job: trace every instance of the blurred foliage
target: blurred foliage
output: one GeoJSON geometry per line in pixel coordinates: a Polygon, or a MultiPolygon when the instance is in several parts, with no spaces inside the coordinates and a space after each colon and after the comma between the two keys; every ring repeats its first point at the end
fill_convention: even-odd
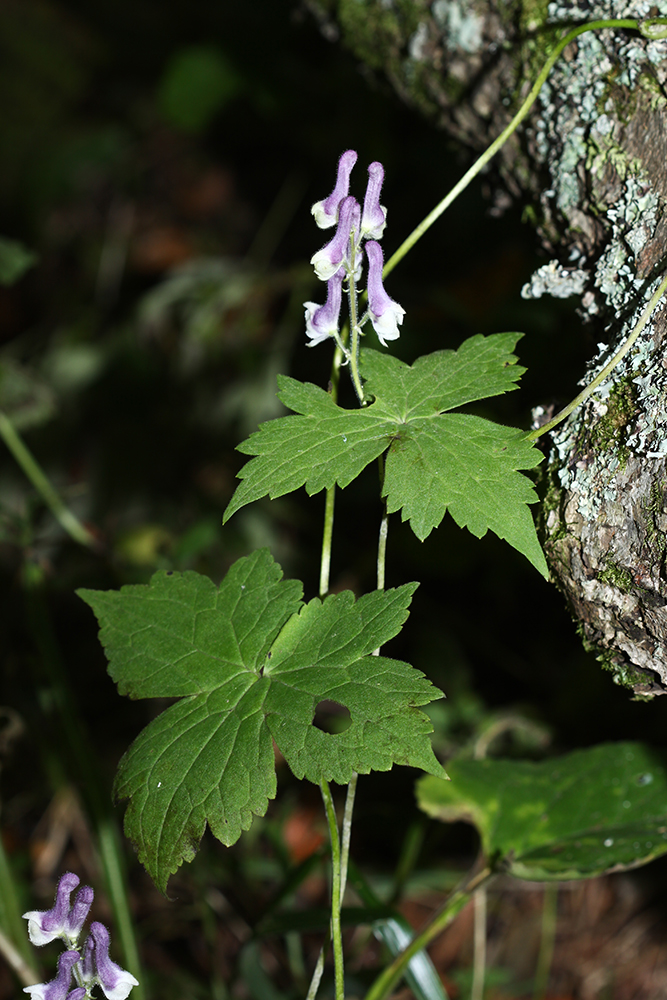
{"type": "MultiPolygon", "coordinates": [[[[92,614],[72,594],[77,586],[105,589],[148,580],[155,568],[194,569],[218,581],[236,558],[266,544],[288,574],[305,580],[308,598],[316,593],[323,499],[299,494],[253,505],[220,526],[242,460],[233,447],[260,422],[282,412],[275,395],[275,375],[283,371],[326,387],[331,359],[326,347],[305,350],[302,302],[319,294],[307,262],[321,241],[308,208],[331,189],[339,152],[356,147],[362,164],[378,158],[385,164],[389,254],[459,176],[467,156],[402,108],[385,84],[324,36],[297,0],[257,0],[253,5],[187,0],[7,0],[0,7],[0,234],[0,323],[0,401],[63,498],[99,539],[98,553],[83,551],[67,538],[4,448],[0,448],[0,574],[3,606],[1,702],[20,718],[22,735],[1,744],[3,841],[25,910],[49,903],[58,872],[69,866],[100,888],[101,874],[80,763],[68,748],[67,703],[98,760],[98,794],[108,803],[112,774],[123,751],[157,708],[120,699],[108,677],[92,614]]],[[[387,586],[421,580],[408,624],[387,651],[424,671],[448,696],[433,709],[436,750],[444,756],[473,745],[504,717],[527,719],[525,727],[499,729],[493,751],[538,758],[554,751],[620,737],[664,743],[664,707],[631,703],[583,650],[557,593],[493,537],[475,541],[446,520],[424,546],[394,518],[389,531],[387,586]]],[[[490,215],[492,175],[461,198],[392,275],[388,291],[408,311],[396,352],[404,361],[479,333],[523,329],[518,358],[528,367],[522,390],[478,412],[527,427],[531,405],[569,399],[594,344],[565,301],[522,301],[519,289],[538,263],[533,232],[521,223],[522,205],[490,215]]],[[[279,761],[281,794],[263,819],[230,851],[208,840],[173,888],[176,903],[161,899],[128,851],[134,913],[153,996],[226,998],[252,959],[253,928],[272,905],[300,909],[325,902],[319,802],[293,782],[279,761]]],[[[355,830],[354,857],[387,900],[396,886],[397,859],[413,857],[401,876],[404,893],[447,887],[475,850],[475,839],[461,826],[424,825],[419,850],[409,854],[417,816],[410,770],[362,778],[355,830]]],[[[332,584],[362,593],[374,586],[374,549],[380,511],[374,469],[337,498],[332,584]]],[[[301,957],[283,936],[261,939],[261,964],[276,989],[286,993],[315,959],[320,938],[306,934],[301,957]]],[[[1,967],[0,997],[16,996],[16,982],[1,967]]],[[[654,864],[656,893],[665,869],[654,864]]]]}

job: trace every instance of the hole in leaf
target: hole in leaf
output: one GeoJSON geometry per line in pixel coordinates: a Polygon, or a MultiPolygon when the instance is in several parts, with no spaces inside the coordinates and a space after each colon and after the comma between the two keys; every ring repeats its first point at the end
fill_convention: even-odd
{"type": "Polygon", "coordinates": [[[334,735],[339,734],[347,730],[350,726],[352,721],[349,711],[346,706],[332,700],[322,700],[317,705],[315,711],[312,725],[323,732],[334,735]]]}

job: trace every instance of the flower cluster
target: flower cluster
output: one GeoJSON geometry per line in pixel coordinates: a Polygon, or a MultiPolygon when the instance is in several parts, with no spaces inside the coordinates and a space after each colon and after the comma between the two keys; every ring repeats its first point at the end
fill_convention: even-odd
{"type": "Polygon", "coordinates": [[[310,259],[318,277],[329,285],[325,305],[304,302],[307,334],[310,347],[331,337],[337,342],[348,361],[352,352],[340,342],[339,323],[343,286],[346,281],[350,304],[350,330],[353,356],[363,324],[369,319],[382,345],[398,337],[405,310],[385,292],[382,281],[383,255],[379,242],[386,226],[386,210],[380,203],[380,194],[384,176],[383,164],[374,161],[368,168],[368,183],[362,208],[354,197],[349,195],[350,175],[357,159],[357,152],[348,149],[339,159],[336,185],[328,198],[313,205],[311,211],[319,228],[337,227],[334,237],[310,259]],[[359,320],[357,307],[358,283],[361,279],[363,250],[368,264],[367,292],[369,305],[366,312],[359,320]]]}
{"type": "Polygon", "coordinates": [[[79,877],[69,872],[62,875],[58,884],[54,906],[49,911],[31,911],[22,915],[28,922],[29,939],[35,946],[41,946],[60,938],[68,949],[59,956],[57,977],[48,983],[25,987],[24,992],[31,994],[32,1000],[85,1000],[92,997],[92,989],[99,984],[107,1000],[125,1000],[138,981],[109,958],[109,934],[107,928],[99,922],[92,922],[88,936],[83,946],[79,947],[79,937],[93,901],[93,889],[85,885],[78,891],[74,903],[70,905],[70,896],[79,884],[79,877]]]}

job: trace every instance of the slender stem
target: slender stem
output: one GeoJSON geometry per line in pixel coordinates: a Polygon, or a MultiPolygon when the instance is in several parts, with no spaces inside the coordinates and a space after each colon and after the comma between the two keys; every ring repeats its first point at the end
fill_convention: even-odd
{"type": "Polygon", "coordinates": [[[619,349],[593,380],[562,410],[551,420],[540,427],[527,434],[525,439],[533,441],[553,429],[564,420],[602,384],[631,348],[649,321],[660,299],[667,288],[667,276],[665,276],[659,287],[652,297],[633,330],[619,349]]]}
{"type": "Polygon", "coordinates": [[[354,275],[354,260],[353,258],[350,267],[348,296],[349,300],[350,330],[350,351],[349,362],[351,379],[360,405],[364,405],[364,394],[359,371],[360,326],[358,320],[356,285],[354,275]]]}
{"type": "Polygon", "coordinates": [[[423,930],[394,960],[377,978],[366,995],[365,1000],[384,1000],[401,979],[410,960],[448,926],[468,901],[476,890],[489,881],[493,874],[490,868],[485,868],[468,880],[459,888],[452,892],[441,909],[436,913],[423,930]]]}
{"type": "MultiPolygon", "coordinates": [[[[326,490],[325,510],[320,571],[319,595],[322,599],[328,593],[330,578],[331,554],[334,518],[336,484],[326,490]]],[[[337,343],[333,356],[329,387],[329,392],[333,400],[337,401],[341,365],[344,357],[344,349],[337,343]]],[[[347,332],[343,329],[343,338],[347,332]]]]}
{"type": "Polygon", "coordinates": [[[27,447],[9,418],[4,412],[0,411],[0,435],[21,468],[63,528],[73,540],[86,547],[93,548],[97,545],[95,538],[66,506],[49,481],[41,468],[27,447]]]}
{"type": "Polygon", "coordinates": [[[324,598],[329,590],[331,555],[335,504],[335,495],[336,487],[334,483],[332,487],[326,490],[324,522],[321,558],[319,590],[319,594],[320,598],[324,598]]]}
{"type": "Polygon", "coordinates": [[[358,777],[358,773],[354,772],[348,785],[343,819],[341,859],[341,887],[340,891],[341,905],[344,897],[347,879],[351,833],[352,820],[358,777]]]}
{"type": "Polygon", "coordinates": [[[565,48],[576,38],[585,32],[607,28],[622,28],[640,30],[640,22],[635,19],[609,19],[594,21],[571,30],[557,43],[516,115],[505,129],[477,160],[443,199],[425,218],[405,240],[384,266],[383,277],[388,275],[422,236],[445,211],[503,146],[528,114],[551,70],[565,48]]]}
{"type": "Polygon", "coordinates": [[[325,943],[321,948],[316,965],[307,994],[306,1000],[315,1000],[324,970],[325,956],[325,952],[329,941],[330,933],[329,931],[325,943]]]}
{"type": "Polygon", "coordinates": [[[556,932],[557,920],[558,883],[545,883],[542,914],[540,947],[537,962],[534,984],[533,1000],[545,1000],[553,956],[556,932]]]}
{"type": "Polygon", "coordinates": [[[328,783],[325,779],[321,779],[320,786],[328,821],[331,844],[332,879],[331,933],[333,944],[335,976],[335,1000],[344,1000],[344,969],[340,913],[341,907],[341,850],[339,833],[333,800],[328,783]]]}
{"type": "Polygon", "coordinates": [[[377,561],[377,589],[383,591],[385,586],[386,548],[387,544],[388,528],[388,516],[386,500],[383,500],[383,511],[379,533],[377,561]]]}
{"type": "Polygon", "coordinates": [[[471,1000],[483,1000],[485,980],[486,958],[486,933],[487,911],[487,896],[485,887],[481,887],[474,897],[474,946],[473,977],[471,991],[471,1000]]]}

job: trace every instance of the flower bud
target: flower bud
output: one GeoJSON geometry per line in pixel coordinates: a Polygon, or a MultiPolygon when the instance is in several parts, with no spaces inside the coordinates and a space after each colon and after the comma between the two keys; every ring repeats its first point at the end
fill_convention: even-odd
{"type": "Polygon", "coordinates": [[[330,337],[336,337],[339,330],[339,318],[342,296],[342,283],[345,276],[344,269],[342,268],[328,280],[328,292],[325,304],[320,306],[312,302],[305,302],[306,335],[310,338],[308,346],[312,347],[330,337]]]}
{"type": "Polygon", "coordinates": [[[370,240],[365,246],[369,266],[367,286],[368,296],[368,310],[371,322],[382,345],[386,347],[386,341],[397,339],[399,335],[398,325],[402,324],[405,311],[400,305],[390,298],[384,289],[382,282],[383,256],[379,243],[370,240]]]}
{"type": "Polygon", "coordinates": [[[361,224],[361,233],[375,240],[380,239],[386,226],[386,209],[380,205],[379,198],[384,176],[384,168],[380,162],[375,161],[368,166],[369,178],[365,195],[361,224]]]}
{"type": "Polygon", "coordinates": [[[54,906],[49,911],[30,911],[23,914],[23,918],[28,920],[28,932],[31,943],[37,946],[42,946],[54,940],[67,934],[68,918],[70,907],[69,902],[71,893],[78,885],[80,880],[76,874],[68,872],[62,875],[58,884],[54,906]]]}
{"type": "Polygon", "coordinates": [[[349,192],[350,174],[357,160],[357,153],[353,150],[348,150],[341,155],[338,164],[337,178],[335,188],[328,198],[313,205],[311,211],[319,228],[329,228],[337,224],[340,204],[349,192]]]}

